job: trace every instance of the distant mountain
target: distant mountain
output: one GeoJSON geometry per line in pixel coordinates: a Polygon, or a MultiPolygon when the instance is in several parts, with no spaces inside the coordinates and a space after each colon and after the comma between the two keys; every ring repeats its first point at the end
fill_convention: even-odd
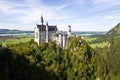
{"type": "Polygon", "coordinates": [[[7,29],[0,29],[0,33],[3,33],[10,30],[7,29]]]}
{"type": "Polygon", "coordinates": [[[119,35],[120,33],[120,23],[118,24],[110,30],[108,31],[106,35],[111,35],[112,36],[119,35]]]}
{"type": "Polygon", "coordinates": [[[0,34],[13,34],[26,33],[33,33],[35,31],[27,31],[15,30],[4,29],[0,29],[0,34]]]}

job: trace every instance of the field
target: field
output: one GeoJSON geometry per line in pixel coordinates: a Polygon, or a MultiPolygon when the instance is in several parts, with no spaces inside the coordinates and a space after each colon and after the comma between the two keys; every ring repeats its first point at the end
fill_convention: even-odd
{"type": "MultiPolygon", "coordinates": [[[[2,46],[12,45],[13,44],[17,44],[30,41],[30,40],[34,39],[34,36],[32,35],[20,35],[16,36],[11,36],[13,37],[9,36],[0,37],[0,44],[2,44],[2,46]]],[[[92,48],[101,47],[102,48],[108,45],[108,42],[94,43],[89,43],[91,42],[97,39],[99,37],[97,36],[98,37],[94,36],[85,36],[84,39],[88,42],[92,48]]]]}
{"type": "Polygon", "coordinates": [[[98,47],[103,48],[106,46],[108,46],[108,42],[104,42],[100,43],[90,44],[91,47],[94,48],[98,47]]]}
{"type": "Polygon", "coordinates": [[[33,36],[34,35],[19,35],[17,36],[12,37],[8,36],[0,37],[0,44],[2,44],[2,46],[12,45],[13,44],[17,44],[30,41],[30,40],[34,39],[33,36]]]}
{"type": "Polygon", "coordinates": [[[95,40],[99,37],[96,37],[88,36],[83,38],[89,43],[92,48],[100,47],[101,48],[105,48],[103,47],[108,46],[108,41],[99,43],[90,43],[90,42],[95,40]]]}
{"type": "Polygon", "coordinates": [[[87,37],[84,37],[87,42],[89,42],[93,41],[97,39],[97,37],[85,36],[87,37]]]}

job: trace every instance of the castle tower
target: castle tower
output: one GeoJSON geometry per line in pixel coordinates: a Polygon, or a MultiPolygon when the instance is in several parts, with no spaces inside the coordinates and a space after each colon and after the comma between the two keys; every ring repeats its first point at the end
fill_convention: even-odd
{"type": "Polygon", "coordinates": [[[63,35],[63,48],[66,48],[67,40],[67,38],[68,40],[67,35],[63,35]]]}
{"type": "MultiPolygon", "coordinates": [[[[40,36],[39,35],[40,33],[38,28],[36,27],[34,28],[35,34],[34,42],[35,41],[39,46],[40,40],[40,36]]],[[[37,24],[36,25],[37,27],[37,24]]]]}
{"type": "Polygon", "coordinates": [[[41,16],[41,20],[42,26],[44,24],[44,20],[42,14],[41,16]]]}
{"type": "Polygon", "coordinates": [[[69,24],[68,29],[68,33],[67,31],[68,37],[68,38],[71,37],[71,26],[69,24]]]}
{"type": "Polygon", "coordinates": [[[46,24],[46,43],[48,43],[48,21],[46,24]]]}
{"type": "Polygon", "coordinates": [[[62,40],[63,42],[62,36],[63,36],[61,32],[59,35],[59,40],[57,41],[59,41],[58,45],[61,47],[63,47],[63,45],[62,40]]]}

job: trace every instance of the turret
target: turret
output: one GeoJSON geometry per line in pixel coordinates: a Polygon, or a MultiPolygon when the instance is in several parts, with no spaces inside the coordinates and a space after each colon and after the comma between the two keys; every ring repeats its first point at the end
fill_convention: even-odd
{"type": "Polygon", "coordinates": [[[42,14],[41,16],[41,20],[42,26],[44,24],[44,20],[42,14]]]}
{"type": "Polygon", "coordinates": [[[48,21],[46,24],[46,43],[48,43],[48,21]]]}
{"type": "MultiPolygon", "coordinates": [[[[40,39],[39,33],[40,34],[38,27],[37,27],[34,28],[35,36],[34,41],[37,42],[38,46],[39,45],[40,39]]],[[[37,24],[35,25],[37,26],[37,24]]]]}
{"type": "Polygon", "coordinates": [[[62,44],[63,40],[63,38],[62,40],[63,36],[62,33],[59,33],[59,46],[62,47],[63,47],[63,42],[62,44]]]}
{"type": "Polygon", "coordinates": [[[69,24],[68,29],[68,33],[67,31],[68,37],[68,38],[71,37],[71,26],[69,24]]]}

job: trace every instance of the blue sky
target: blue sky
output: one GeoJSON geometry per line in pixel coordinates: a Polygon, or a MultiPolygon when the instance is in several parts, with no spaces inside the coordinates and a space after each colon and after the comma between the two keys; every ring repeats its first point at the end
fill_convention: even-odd
{"type": "Polygon", "coordinates": [[[67,30],[67,26],[70,25],[71,25],[72,29],[72,31],[107,31],[119,23],[120,23],[120,0],[0,0],[0,29],[6,28],[9,29],[29,30],[34,30],[34,26],[35,28],[36,24],[40,24],[41,13],[43,15],[44,19],[44,25],[48,20],[48,24],[51,25],[57,25],[59,30],[63,30],[63,31],[67,30]]]}

